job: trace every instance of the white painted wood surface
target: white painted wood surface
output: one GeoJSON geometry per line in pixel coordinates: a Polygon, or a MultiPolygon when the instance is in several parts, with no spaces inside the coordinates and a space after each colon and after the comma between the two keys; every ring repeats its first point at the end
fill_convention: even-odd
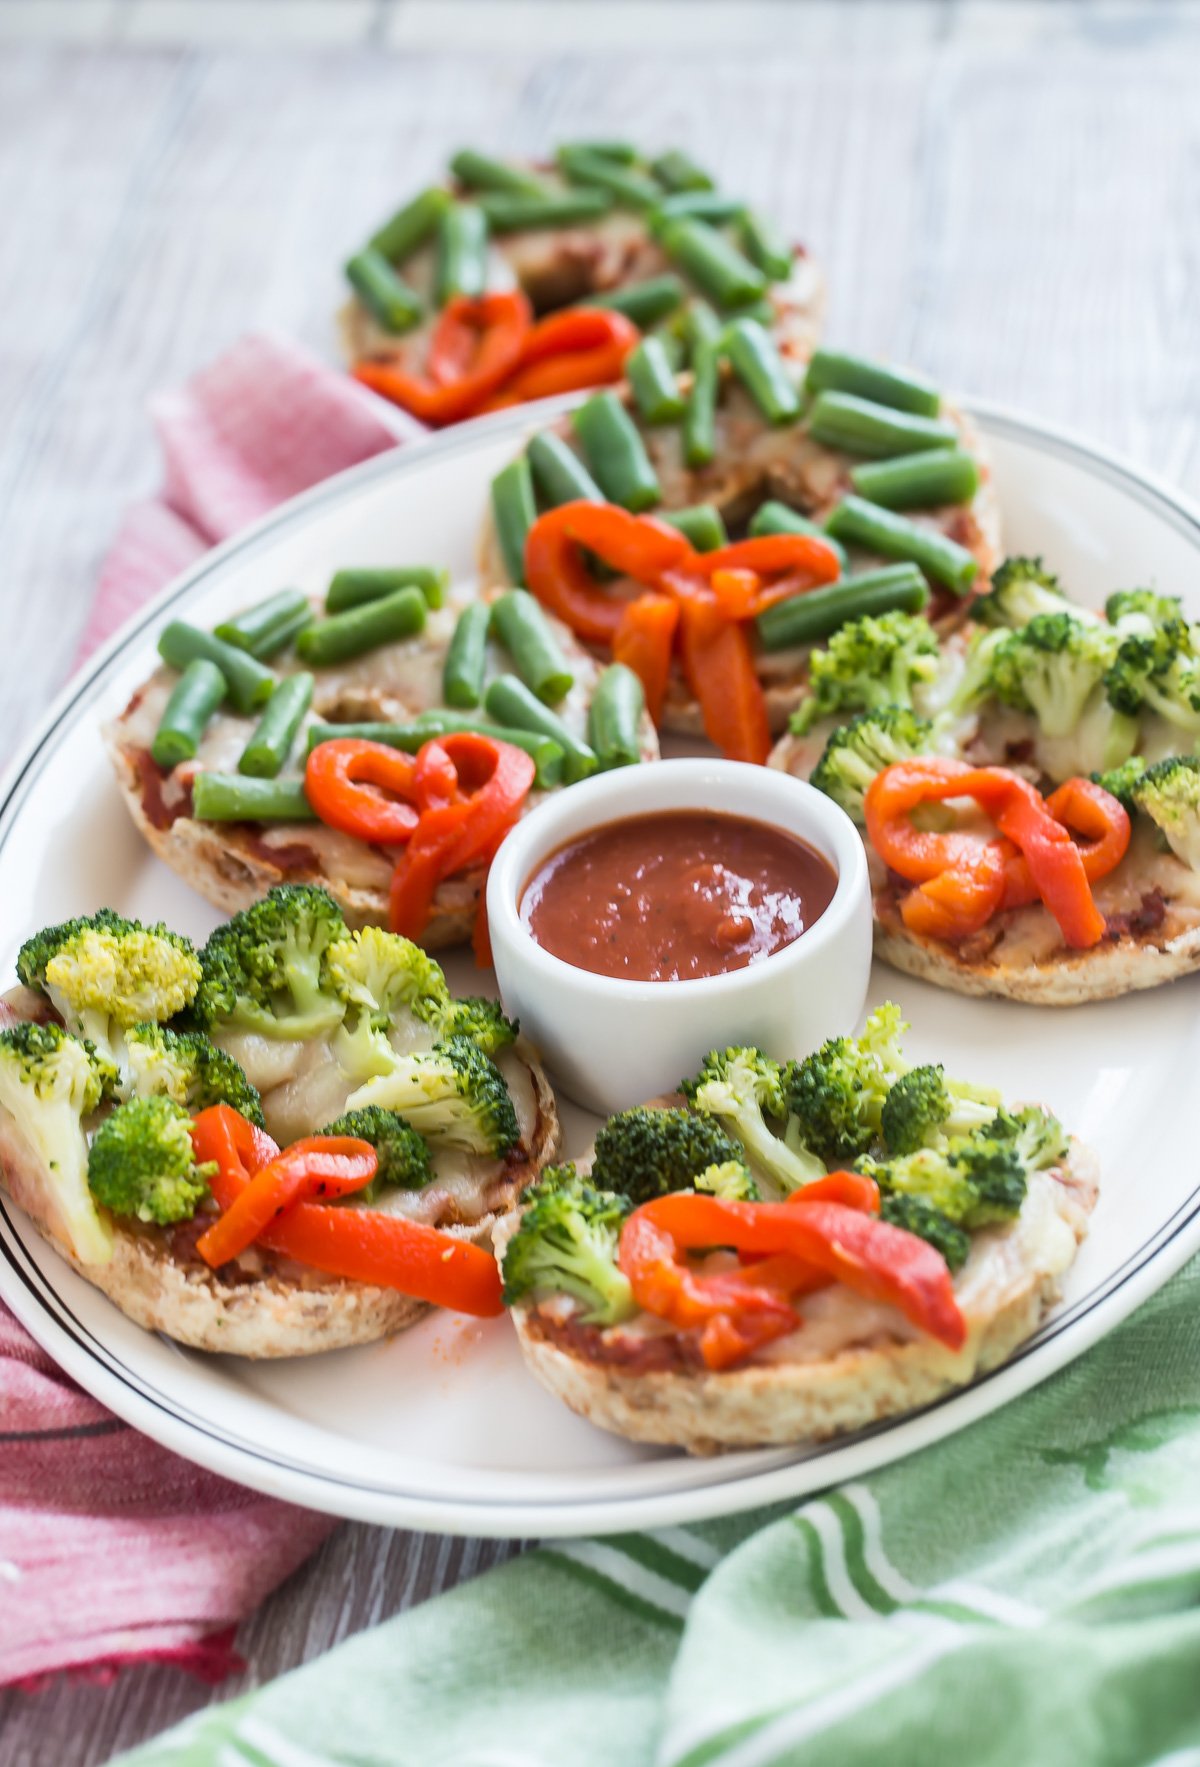
{"type": "MultiPolygon", "coordinates": [[[[397,198],[435,173],[458,143],[533,152],[564,136],[613,134],[687,146],[810,243],[828,269],[831,339],[919,364],[948,386],[1002,400],[1074,426],[1200,493],[1200,106],[1200,8],[1171,4],[1003,0],[737,0],[398,0],[0,0],[0,756],[10,751],[66,674],[101,557],[126,501],[154,488],[157,462],[142,408],[149,392],[177,381],[248,327],[276,325],[329,354],[338,263],[397,198]]],[[[347,1526],[241,1630],[250,1673],[218,1696],[270,1677],[505,1556],[505,1547],[415,1537],[347,1526]]],[[[0,1694],[0,1759],[6,1767],[92,1767],[215,1696],[169,1670],[141,1670],[106,1689],[63,1685],[41,1695],[0,1694]]]]}

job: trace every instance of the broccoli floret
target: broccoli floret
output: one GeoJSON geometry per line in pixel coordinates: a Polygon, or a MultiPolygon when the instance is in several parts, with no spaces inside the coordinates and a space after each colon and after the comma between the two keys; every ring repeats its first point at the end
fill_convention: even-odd
{"type": "Polygon", "coordinates": [[[725,1200],[758,1202],[761,1198],[759,1190],[748,1167],[738,1161],[729,1161],[710,1166],[696,1176],[694,1183],[695,1191],[712,1194],[725,1200]]]}
{"type": "Polygon", "coordinates": [[[395,1057],[388,1071],[372,1079],[352,1094],[346,1104],[351,1111],[376,1106],[399,1113],[429,1141],[499,1158],[509,1152],[520,1139],[515,1109],[503,1078],[493,1063],[468,1037],[456,1036],[439,1041],[432,1050],[395,1057]]]}
{"type": "Polygon", "coordinates": [[[955,1225],[947,1216],[922,1197],[898,1193],[881,1198],[880,1219],[924,1239],[940,1252],[952,1274],[957,1272],[965,1263],[970,1251],[970,1236],[964,1229],[955,1225]]]}
{"type": "Polygon", "coordinates": [[[560,1293],[572,1296],[581,1304],[583,1322],[604,1326],[615,1324],[635,1312],[629,1282],[616,1263],[621,1228],[632,1207],[628,1198],[597,1187],[577,1175],[574,1165],[547,1168],[538,1184],[525,1193],[525,1208],[518,1228],[505,1249],[502,1265],[504,1303],[510,1307],[560,1293]]]}
{"type": "Polygon", "coordinates": [[[82,1122],[99,1104],[105,1087],[83,1042],[53,1023],[41,1024],[23,1022],[0,1033],[0,1104],[10,1113],[21,1135],[44,1167],[53,1205],[72,1250],[82,1263],[103,1263],[112,1256],[111,1229],[98,1215],[87,1185],[88,1149],[82,1122]]]}
{"type": "Polygon", "coordinates": [[[240,1064],[201,1033],[176,1031],[154,1023],[133,1026],[126,1037],[132,1094],[139,1097],[165,1096],[194,1114],[217,1104],[228,1104],[259,1129],[265,1127],[260,1095],[248,1080],[240,1064]]]}
{"type": "Polygon", "coordinates": [[[864,823],[863,799],[866,790],[880,771],[897,762],[933,752],[935,744],[934,725],[902,706],[888,706],[861,714],[832,733],[809,782],[837,802],[861,827],[864,823]]]}
{"type": "Polygon", "coordinates": [[[201,953],[202,976],[194,1007],[197,1020],[210,1034],[227,1026],[252,1031],[271,1038],[304,1040],[329,1032],[341,1022],[346,1006],[329,971],[329,947],[348,938],[346,925],[331,895],[316,886],[283,884],[215,930],[201,953]]]}
{"type": "Polygon", "coordinates": [[[915,686],[933,679],[938,672],[940,655],[936,637],[928,622],[920,616],[894,611],[875,617],[869,616],[847,622],[831,636],[827,648],[812,651],[809,661],[809,695],[790,721],[793,732],[802,736],[822,717],[849,711],[873,710],[887,705],[912,706],[915,686]]]}
{"type": "Polygon", "coordinates": [[[1130,788],[1130,796],[1136,807],[1152,820],[1178,858],[1190,868],[1200,870],[1200,758],[1194,755],[1167,757],[1146,770],[1130,788]]]}
{"type": "Polygon", "coordinates": [[[934,1146],[947,1139],[964,1135],[993,1120],[1001,1098],[994,1089],[978,1087],[956,1081],[946,1081],[942,1066],[922,1065],[901,1076],[888,1092],[881,1111],[881,1131],[891,1154],[909,1154],[924,1146],[934,1146]]]}
{"type": "Polygon", "coordinates": [[[984,702],[994,696],[993,671],[994,659],[1009,635],[1005,628],[981,629],[972,633],[968,643],[961,674],[946,703],[945,710],[951,717],[963,717],[975,712],[984,702]]]}
{"type": "Polygon", "coordinates": [[[391,1187],[409,1190],[421,1190],[432,1180],[433,1172],[429,1149],[424,1139],[404,1118],[393,1111],[376,1106],[347,1112],[324,1127],[321,1133],[327,1136],[349,1137],[365,1141],[375,1149],[378,1160],[377,1172],[370,1183],[347,1198],[348,1202],[367,1203],[374,1201],[383,1189],[391,1187]]]}
{"type": "Polygon", "coordinates": [[[1146,770],[1146,763],[1141,756],[1132,756],[1122,764],[1105,771],[1096,771],[1091,774],[1092,780],[1120,802],[1128,813],[1132,814],[1136,807],[1134,791],[1146,770]]]}
{"type": "Polygon", "coordinates": [[[440,1035],[445,1036],[467,1035],[486,1054],[493,1057],[514,1042],[520,1026],[505,1016],[498,1001],[483,997],[465,997],[451,1000],[440,1021],[440,1035]]]}
{"type": "Polygon", "coordinates": [[[990,626],[1024,627],[1036,615],[1070,610],[1084,620],[1095,620],[1097,616],[1072,604],[1062,590],[1057,576],[1045,569],[1042,558],[1014,556],[1006,559],[993,575],[990,593],[979,598],[972,608],[972,616],[990,626]]]}
{"type": "Polygon", "coordinates": [[[991,689],[1000,700],[1018,710],[1032,712],[1048,737],[1066,737],[1075,729],[1095,689],[1099,687],[1116,652],[1116,636],[1103,624],[1082,622],[1073,611],[1036,615],[1022,629],[1009,633],[991,654],[991,689]]]}
{"type": "Polygon", "coordinates": [[[1104,677],[1105,692],[1117,710],[1134,717],[1147,708],[1194,737],[1200,734],[1200,657],[1197,653],[1193,628],[1178,620],[1149,634],[1125,637],[1104,677]]]}
{"type": "Polygon", "coordinates": [[[45,930],[24,945],[18,957],[18,972],[23,982],[48,996],[70,1030],[94,1045],[98,1055],[116,1067],[123,1083],[126,1070],[125,1033],[131,1025],[145,1021],[164,1022],[190,1006],[200,981],[200,963],[192,942],[161,925],[146,926],[103,909],[99,914],[45,930]]]}
{"type": "Polygon", "coordinates": [[[1183,618],[1181,601],[1178,597],[1164,596],[1150,589],[1119,590],[1110,595],[1105,606],[1106,616],[1122,637],[1130,635],[1148,635],[1159,629],[1181,622],[1183,618]]]}
{"type": "Polygon", "coordinates": [[[824,1174],[824,1165],[795,1138],[792,1146],[773,1131],[766,1119],[772,1116],[785,1130],[789,1113],[783,1090],[783,1069],[757,1048],[743,1046],[710,1052],[695,1078],[682,1082],[681,1090],[698,1112],[718,1119],[744,1150],[753,1171],[787,1193],[824,1174]]]}
{"type": "Polygon", "coordinates": [[[1026,1171],[1015,1142],[990,1135],[986,1127],[972,1135],[881,1162],[867,1157],[862,1163],[863,1170],[875,1179],[884,1195],[896,1194],[923,1198],[955,1224],[969,1230],[1013,1218],[1018,1213],[1026,1193],[1026,1171]]]}
{"type": "Polygon", "coordinates": [[[331,944],[327,954],[329,975],[340,996],[349,1004],[370,1012],[378,1028],[387,1031],[398,1015],[409,1014],[430,1025],[439,1025],[451,1001],[443,972],[433,958],[410,939],[375,927],[366,927],[331,944]]]}
{"type": "Polygon", "coordinates": [[[639,1106],[614,1115],[603,1125],[596,1139],[592,1176],[597,1187],[627,1195],[635,1206],[669,1193],[693,1187],[696,1176],[713,1165],[744,1162],[742,1148],[715,1118],[680,1109],[655,1109],[639,1106]]]}
{"type": "Polygon", "coordinates": [[[185,1108],[166,1096],[129,1099],[102,1122],[91,1144],[87,1175],[93,1197],[117,1215],[163,1226],[191,1218],[208,1194],[208,1181],[217,1169],[215,1164],[197,1164],[191,1137],[191,1116],[185,1108]]]}
{"type": "Polygon", "coordinates": [[[906,1027],[895,1004],[886,1003],[870,1015],[861,1038],[839,1037],[828,1040],[818,1051],[784,1070],[785,1097],[803,1140],[830,1168],[864,1155],[881,1133],[882,1109],[890,1088],[910,1067],[900,1051],[899,1036],[906,1027]]]}
{"type": "Polygon", "coordinates": [[[1001,1110],[984,1131],[984,1138],[994,1142],[1005,1142],[1013,1147],[1026,1173],[1049,1169],[1062,1165],[1069,1156],[1069,1139],[1059,1120],[1040,1106],[1030,1105],[1015,1111],[1001,1110]]]}

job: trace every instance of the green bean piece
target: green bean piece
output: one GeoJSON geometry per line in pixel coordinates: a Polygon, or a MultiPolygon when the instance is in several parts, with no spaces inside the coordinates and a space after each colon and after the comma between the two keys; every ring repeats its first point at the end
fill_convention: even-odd
{"type": "Polygon", "coordinates": [[[936,449],[856,466],[849,474],[856,491],[877,505],[894,510],[968,503],[974,498],[979,486],[978,467],[972,456],[959,449],[936,449]]]}
{"type": "Polygon", "coordinates": [[[895,370],[887,365],[854,355],[819,348],[809,360],[807,372],[807,389],[810,394],[827,391],[850,393],[872,401],[920,416],[934,418],[939,415],[941,403],[938,389],[924,377],[895,370]]]}
{"type": "Polygon", "coordinates": [[[673,312],[685,297],[686,289],[681,279],[672,273],[665,274],[598,295],[588,296],[582,304],[619,311],[644,330],[673,312]]]}
{"type": "Polygon", "coordinates": [[[682,425],[683,450],[686,463],[692,469],[710,465],[716,455],[716,414],[720,380],[720,348],[716,342],[702,342],[694,347],[692,357],[692,381],[682,425]]]}
{"type": "Polygon", "coordinates": [[[889,558],[913,562],[930,578],[959,595],[966,594],[979,569],[978,561],[969,550],[936,530],[921,525],[855,495],[849,495],[843,499],[827,520],[827,531],[846,544],[861,546],[889,558]]]}
{"type": "Polygon", "coordinates": [[[672,222],[683,219],[695,219],[717,226],[739,219],[743,211],[743,205],[739,200],[716,190],[684,192],[666,197],[657,206],[650,218],[651,230],[659,237],[672,222]]]}
{"type": "Polygon", "coordinates": [[[225,678],[229,695],[239,712],[248,713],[264,705],[276,685],[277,677],[250,653],[224,642],[216,636],[182,621],[170,621],[161,633],[158,642],[159,654],[168,665],[182,672],[199,657],[215,664],[225,678]]]}
{"type": "Polygon", "coordinates": [[[820,392],[812,403],[808,416],[808,430],[814,439],[826,445],[859,455],[882,458],[931,449],[953,448],[959,440],[954,426],[945,421],[909,414],[848,393],[820,392]]]}
{"type": "Polygon", "coordinates": [[[683,218],[671,222],[664,231],[661,241],[667,253],[703,292],[723,308],[733,308],[757,299],[765,293],[768,279],[739,250],[705,221],[692,218],[683,218]]]}
{"type": "Polygon", "coordinates": [[[399,210],[370,238],[367,249],[378,253],[393,266],[401,265],[433,234],[442,215],[451,205],[453,200],[449,192],[441,187],[431,187],[422,192],[399,210]]]}
{"type": "Polygon", "coordinates": [[[672,192],[710,191],[714,188],[714,180],[682,150],[673,149],[665,152],[652,161],[652,170],[661,183],[672,192]]]}
{"type": "Polygon", "coordinates": [[[492,605],[492,631],[511,656],[517,674],[542,702],[549,705],[558,705],[574,684],[575,678],[540,604],[526,589],[514,589],[498,597],[492,605]]]}
{"type": "Polygon", "coordinates": [[[571,182],[606,192],[620,205],[638,210],[650,209],[661,200],[662,191],[656,180],[585,148],[564,147],[559,149],[557,159],[560,169],[571,182]]]}
{"type": "Polygon", "coordinates": [[[755,211],[745,210],[741,218],[741,243],[751,261],[772,281],[783,281],[791,276],[793,265],[793,254],[786,240],[769,220],[755,211]]]}
{"type": "Polygon", "coordinates": [[[275,779],[288,760],[298,731],[311,703],[315,680],[310,673],[301,672],[284,678],[276,687],[250,740],[247,744],[239,761],[239,773],[258,778],[275,779]]]}
{"type": "Polygon", "coordinates": [[[331,579],[326,596],[325,607],[328,614],[340,613],[395,593],[399,589],[411,586],[420,589],[429,607],[435,610],[443,605],[450,574],[442,568],[420,565],[387,567],[351,567],[338,570],[331,579]]]}
{"type": "Polygon", "coordinates": [[[226,697],[227,687],[225,677],[216,664],[199,656],[185,667],[169,696],[151,748],[152,758],[157,766],[168,771],[185,761],[194,759],[209,721],[226,697]]]}
{"type": "Polygon", "coordinates": [[[481,208],[474,204],[458,203],[447,210],[438,223],[435,299],[441,307],[456,296],[475,298],[483,293],[486,281],[488,223],[481,208]]]}
{"type": "Polygon", "coordinates": [[[738,316],[756,322],[769,330],[773,329],[779,317],[779,312],[768,296],[739,309],[738,316]]]}
{"type": "Polygon", "coordinates": [[[712,504],[701,504],[685,508],[662,512],[661,519],[684,534],[696,552],[706,552],[718,549],[729,542],[724,521],[718,509],[712,504]]]}
{"type": "Polygon", "coordinates": [[[485,194],[478,201],[493,232],[499,234],[543,228],[560,228],[593,222],[613,208],[613,200],[610,194],[599,189],[580,188],[538,198],[503,193],[485,194]]]}
{"type": "Polygon", "coordinates": [[[563,144],[563,151],[572,152],[582,151],[591,155],[613,160],[622,165],[631,165],[636,164],[640,156],[637,148],[630,143],[617,140],[599,140],[574,142],[563,144]]]}
{"type": "Polygon", "coordinates": [[[802,402],[800,393],[792,379],[773,340],[763,326],[747,318],[738,318],[727,327],[724,342],[726,353],[734,371],[767,421],[775,426],[794,422],[800,414],[802,402]]]}
{"type": "Polygon", "coordinates": [[[596,772],[598,764],[594,751],[572,733],[558,716],[548,708],[520,681],[512,675],[500,675],[489,684],[485,696],[485,708],[489,716],[501,725],[529,731],[552,738],[563,750],[563,780],[568,786],[596,772]]]}
{"type": "Polygon", "coordinates": [[[686,402],[679,388],[676,375],[664,346],[658,338],[650,336],[642,339],[626,360],[625,369],[640,414],[646,423],[654,425],[677,421],[682,416],[686,402]]]}
{"type": "Polygon", "coordinates": [[[314,821],[317,817],[306,796],[303,781],[256,778],[233,774],[203,772],[196,775],[192,788],[192,815],[199,821],[262,821],[285,822],[314,821]]]}
{"type": "Polygon", "coordinates": [[[583,448],[589,467],[607,498],[636,513],[649,509],[661,500],[660,486],[641,437],[633,421],[615,394],[606,390],[592,396],[574,412],[572,421],[583,448]]]}
{"type": "Polygon", "coordinates": [[[424,629],[428,604],[419,589],[408,586],[382,598],[334,615],[307,627],[297,639],[297,650],[305,662],[318,667],[342,663],[374,650],[385,644],[412,637],[424,629]]]}
{"type": "Polygon", "coordinates": [[[473,708],[481,705],[491,611],[487,603],[477,600],[472,602],[459,614],[443,665],[443,697],[448,705],[457,708],[473,708]]]}
{"type": "Polygon", "coordinates": [[[722,326],[711,306],[703,300],[693,300],[685,311],[683,328],[691,365],[695,366],[696,353],[703,346],[710,346],[719,351],[723,335],[722,326]]]}
{"type": "Polygon", "coordinates": [[[606,501],[603,493],[579,457],[562,438],[549,430],[533,436],[528,446],[527,454],[537,492],[544,503],[551,507],[578,500],[601,502],[606,501]]]}
{"type": "Polygon", "coordinates": [[[756,628],[764,650],[774,652],[821,640],[850,620],[878,615],[895,610],[917,613],[927,606],[930,598],[928,586],[915,565],[899,564],[845,578],[835,583],[801,593],[774,604],[757,617],[756,628]]]}
{"type": "Polygon", "coordinates": [[[526,539],[537,518],[529,460],[521,455],[496,475],[491,484],[491,505],[498,540],[509,582],[523,585],[525,578],[524,556],[526,539]]]}
{"type": "Polygon", "coordinates": [[[547,194],[547,185],[532,172],[469,149],[461,149],[450,160],[450,170],[464,187],[473,191],[509,194],[539,199],[547,194]]]}
{"type": "Polygon", "coordinates": [[[345,266],[346,278],[370,313],[385,330],[394,334],[404,333],[420,321],[423,309],[419,299],[393,268],[383,254],[368,247],[348,260],[345,266]]]}
{"type": "Polygon", "coordinates": [[[661,345],[667,361],[673,372],[680,373],[687,365],[687,351],[683,340],[670,325],[660,325],[650,335],[661,345]]]}
{"type": "Polygon", "coordinates": [[[416,753],[424,744],[440,735],[465,731],[482,734],[520,748],[534,759],[537,770],[535,784],[544,789],[561,783],[563,751],[558,743],[538,733],[499,726],[482,717],[471,717],[438,708],[421,714],[416,721],[404,725],[373,722],[310,725],[308,736],[308,752],[328,741],[349,738],[376,742],[410,753],[416,753]]]}
{"type": "Polygon", "coordinates": [[[840,569],[845,572],[848,560],[845,549],[819,524],[780,502],[768,501],[761,506],[749,523],[748,532],[751,537],[794,534],[815,537],[827,544],[838,557],[840,569]]]}
{"type": "Polygon", "coordinates": [[[238,649],[245,650],[261,661],[265,661],[286,647],[313,618],[312,608],[306,595],[296,590],[283,590],[233,618],[220,623],[214,628],[215,636],[238,649]]]}
{"type": "Polygon", "coordinates": [[[596,685],[589,711],[589,741],[602,771],[639,763],[641,759],[640,726],[645,710],[645,697],[642,682],[632,670],[620,663],[614,663],[603,670],[596,685]]]}

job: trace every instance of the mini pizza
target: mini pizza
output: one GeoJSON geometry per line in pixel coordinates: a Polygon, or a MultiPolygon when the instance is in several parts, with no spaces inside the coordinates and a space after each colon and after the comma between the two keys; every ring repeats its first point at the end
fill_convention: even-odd
{"type": "Polygon", "coordinates": [[[807,355],[817,339],[822,305],[821,277],[802,247],[789,245],[742,202],[716,190],[709,176],[676,152],[647,163],[633,147],[611,143],[565,146],[550,165],[498,161],[467,149],[454,156],[449,184],[425,190],[400,209],[345,266],[354,294],[341,317],[346,350],[358,379],[428,424],[439,427],[502,406],[618,381],[631,357],[656,359],[663,346],[654,328],[677,323],[697,297],[725,311],[753,312],[767,324],[786,354],[807,355]]]}
{"type": "Polygon", "coordinates": [[[502,835],[542,794],[605,767],[657,758],[658,746],[639,683],[626,669],[604,668],[526,593],[445,599],[444,574],[427,567],[339,571],[323,604],[289,591],[206,633],[176,620],[159,637],[164,665],[138,689],[104,735],[130,816],[157,855],[218,909],[235,913],[279,883],[313,884],[329,891],[351,926],[388,925],[437,950],[483,936],[482,893],[487,864],[502,835]]]}
{"type": "Polygon", "coordinates": [[[957,991],[1068,1006],[1152,987],[1200,967],[1200,822],[1200,641],[1177,600],[1141,589],[1110,595],[1103,616],[1068,599],[1041,561],[1017,558],[997,572],[992,592],[976,604],[974,628],[939,642],[902,613],[849,623],[811,658],[808,693],[770,761],[832,795],[861,827],[872,870],[877,953],[896,967],[957,991]]]}
{"type": "Polygon", "coordinates": [[[587,1419],[622,1436],[699,1453],[823,1439],[929,1403],[1003,1361],[1036,1329],[1056,1299],[1097,1197],[1096,1161],[1040,1104],[1006,1108],[994,1089],[947,1079],[940,1066],[909,1066],[901,1050],[899,1009],[888,1004],[871,1015],[861,1038],[836,1038],[803,1060],[778,1064],[753,1047],[714,1052],[679,1096],[609,1118],[585,1161],[550,1169],[498,1232],[507,1303],[528,1365],[540,1382],[587,1419]]]}
{"type": "Polygon", "coordinates": [[[631,366],[627,388],[603,391],[548,426],[496,480],[479,550],[481,576],[489,584],[522,582],[602,658],[614,656],[638,670],[662,729],[709,736],[731,758],[761,761],[803,696],[811,644],[858,611],[921,610],[941,629],[961,623],[973,592],[999,560],[999,521],[981,442],[968,420],[923,379],[862,359],[818,350],[805,366],[784,360],[764,326],[740,318],[729,325],[693,326],[688,373],[650,377],[631,366]]]}
{"type": "Polygon", "coordinates": [[[138,1324],[197,1349],[260,1358],[302,1355],[371,1341],[404,1328],[435,1304],[483,1316],[500,1311],[499,1284],[486,1237],[558,1147],[555,1101],[538,1061],[492,1001],[453,999],[438,966],[412,942],[374,928],[351,934],[330,895],[306,886],[286,886],[218,929],[201,952],[162,926],[144,926],[108,911],[36,933],[17,959],[21,981],[0,1014],[0,1184],[59,1253],[138,1324]]]}

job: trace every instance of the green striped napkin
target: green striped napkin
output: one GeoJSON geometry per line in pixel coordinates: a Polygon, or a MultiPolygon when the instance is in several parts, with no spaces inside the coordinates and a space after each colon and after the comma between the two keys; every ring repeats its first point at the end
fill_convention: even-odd
{"type": "Polygon", "coordinates": [[[716,1523],[542,1548],[346,1644],[267,1687],[202,1713],[126,1759],[144,1767],[714,1767],[1042,1767],[1200,1767],[1200,1261],[1195,1262],[1103,1345],[1034,1392],[940,1445],[796,1508],[716,1523]]]}

